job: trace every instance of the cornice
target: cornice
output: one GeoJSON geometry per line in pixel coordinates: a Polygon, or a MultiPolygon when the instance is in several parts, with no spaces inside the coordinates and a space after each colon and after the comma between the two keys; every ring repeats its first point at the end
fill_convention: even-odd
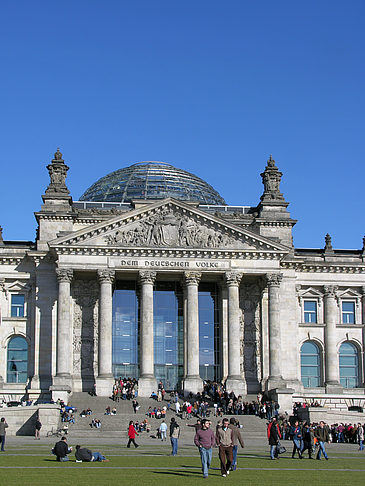
{"type": "Polygon", "coordinates": [[[231,250],[187,249],[161,248],[127,248],[107,246],[99,247],[61,246],[54,246],[53,249],[57,254],[64,255],[106,256],[131,257],[152,257],[197,258],[215,259],[264,260],[276,260],[281,259],[287,254],[283,252],[268,251],[242,250],[231,250]]]}
{"type": "Polygon", "coordinates": [[[280,264],[281,268],[288,269],[294,269],[295,271],[307,273],[335,273],[360,274],[365,273],[365,264],[341,264],[312,263],[314,264],[299,262],[289,262],[281,261],[280,264]]]}

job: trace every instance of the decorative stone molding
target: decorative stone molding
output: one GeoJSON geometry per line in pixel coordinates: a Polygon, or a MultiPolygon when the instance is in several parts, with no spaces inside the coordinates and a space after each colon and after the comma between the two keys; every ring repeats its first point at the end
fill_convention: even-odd
{"type": "Polygon", "coordinates": [[[97,271],[98,279],[99,283],[108,283],[112,284],[114,282],[115,276],[115,271],[113,270],[104,269],[100,269],[97,271]]]}
{"type": "Polygon", "coordinates": [[[58,282],[66,282],[70,283],[73,277],[73,269],[67,268],[57,268],[56,270],[56,274],[58,282]]]}
{"type": "Polygon", "coordinates": [[[231,286],[239,286],[243,275],[243,273],[239,272],[226,272],[224,276],[226,284],[228,287],[231,286]]]}
{"type": "Polygon", "coordinates": [[[268,287],[280,287],[280,286],[283,276],[281,273],[274,273],[270,274],[266,274],[266,282],[268,287]]]}
{"type": "Polygon", "coordinates": [[[280,193],[280,183],[282,175],[282,172],[279,171],[275,164],[275,160],[270,155],[264,172],[260,174],[262,178],[262,180],[264,187],[264,192],[260,199],[261,199],[262,203],[276,201],[285,201],[283,194],[280,193]]]}
{"type": "Polygon", "coordinates": [[[156,279],[157,273],[153,271],[139,271],[139,282],[142,284],[151,284],[153,285],[156,279]]]}
{"type": "Polygon", "coordinates": [[[191,285],[198,285],[200,281],[201,277],[202,274],[199,272],[184,272],[184,283],[186,286],[191,285]]]}
{"type": "Polygon", "coordinates": [[[47,166],[49,173],[50,179],[50,183],[45,192],[47,196],[55,194],[60,194],[69,195],[69,191],[67,187],[65,182],[67,174],[69,167],[64,164],[64,160],[62,158],[62,154],[58,147],[57,150],[52,161],[52,163],[47,166]]]}
{"type": "Polygon", "coordinates": [[[329,286],[324,286],[324,296],[330,298],[336,298],[337,296],[337,294],[338,286],[331,285],[329,286]]]}
{"type": "Polygon", "coordinates": [[[340,264],[336,265],[331,262],[331,264],[327,263],[315,264],[309,264],[301,262],[287,262],[284,261],[280,262],[281,269],[282,268],[292,269],[300,272],[311,273],[325,273],[348,274],[365,274],[365,265],[359,264],[348,265],[340,264]]]}

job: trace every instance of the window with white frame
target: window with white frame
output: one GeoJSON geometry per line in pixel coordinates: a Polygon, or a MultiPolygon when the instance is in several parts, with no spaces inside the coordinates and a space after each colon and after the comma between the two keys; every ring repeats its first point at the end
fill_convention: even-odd
{"type": "Polygon", "coordinates": [[[304,300],[304,322],[307,323],[316,323],[318,322],[317,317],[317,301],[315,300],[304,300]]]}
{"type": "Polygon", "coordinates": [[[11,297],[11,317],[24,317],[25,315],[25,295],[23,294],[12,294],[11,297]]]}
{"type": "Polygon", "coordinates": [[[342,303],[342,323],[345,324],[355,324],[356,321],[355,316],[355,302],[353,301],[349,301],[343,300],[342,303]]]}

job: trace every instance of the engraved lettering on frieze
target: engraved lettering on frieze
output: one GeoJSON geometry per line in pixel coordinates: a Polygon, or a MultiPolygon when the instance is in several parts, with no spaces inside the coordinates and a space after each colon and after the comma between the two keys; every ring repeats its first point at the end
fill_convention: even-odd
{"type": "Polygon", "coordinates": [[[108,245],[129,246],[175,247],[204,248],[248,248],[247,244],[224,233],[214,226],[210,227],[202,223],[198,223],[192,218],[173,210],[172,208],[162,208],[160,211],[153,214],[144,219],[128,224],[126,228],[116,230],[103,238],[108,245]]]}

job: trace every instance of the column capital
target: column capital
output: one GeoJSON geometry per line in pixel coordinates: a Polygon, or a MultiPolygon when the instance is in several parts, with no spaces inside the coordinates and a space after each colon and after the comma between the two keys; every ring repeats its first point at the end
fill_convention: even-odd
{"type": "Polygon", "coordinates": [[[112,284],[114,282],[115,276],[115,272],[114,270],[104,269],[99,269],[97,272],[98,279],[99,283],[108,283],[112,284]]]}
{"type": "Polygon", "coordinates": [[[365,298],[365,286],[362,286],[361,291],[363,298],[365,298]]]}
{"type": "Polygon", "coordinates": [[[65,282],[70,283],[73,277],[73,269],[67,268],[57,268],[56,271],[57,279],[59,283],[61,282],[65,282]]]}
{"type": "Polygon", "coordinates": [[[148,271],[139,271],[139,280],[141,284],[154,284],[157,274],[155,271],[151,271],[147,270],[148,271]]]}
{"type": "Polygon", "coordinates": [[[193,271],[189,272],[184,272],[184,284],[188,286],[189,285],[198,285],[201,279],[202,274],[200,272],[196,272],[193,271]]]}
{"type": "Polygon", "coordinates": [[[266,274],[266,283],[268,287],[280,287],[280,286],[283,276],[281,273],[273,273],[269,274],[266,274]]]}
{"type": "Polygon", "coordinates": [[[336,298],[337,296],[336,291],[337,293],[338,287],[339,286],[331,285],[327,285],[329,286],[324,286],[324,295],[325,297],[336,298]]]}
{"type": "Polygon", "coordinates": [[[232,286],[236,286],[238,287],[244,274],[241,272],[230,271],[232,272],[227,272],[224,274],[225,282],[228,287],[232,286]]]}

